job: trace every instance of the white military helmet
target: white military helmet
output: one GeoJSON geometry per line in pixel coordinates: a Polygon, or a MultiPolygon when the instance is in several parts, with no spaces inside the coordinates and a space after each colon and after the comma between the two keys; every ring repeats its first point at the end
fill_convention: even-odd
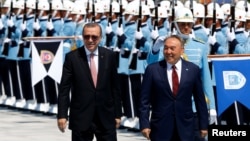
{"type": "Polygon", "coordinates": [[[112,4],[112,13],[120,13],[120,9],[119,4],[117,1],[113,1],[112,4]]]}
{"type": "Polygon", "coordinates": [[[230,15],[231,13],[230,14],[231,8],[231,4],[227,3],[226,3],[222,5],[221,8],[225,16],[226,15],[230,15]]]}
{"type": "Polygon", "coordinates": [[[150,9],[151,9],[155,8],[155,4],[153,0],[147,0],[147,4],[149,8],[150,9]]]}
{"type": "Polygon", "coordinates": [[[26,3],[27,8],[34,9],[36,8],[36,1],[34,0],[27,0],[26,3]]]}
{"type": "Polygon", "coordinates": [[[164,0],[160,2],[160,7],[163,7],[167,9],[170,9],[170,1],[166,0],[164,0]]]}
{"type": "MultiPolygon", "coordinates": [[[[212,11],[214,8],[214,3],[212,2],[208,4],[207,7],[207,12],[210,11],[212,11]]],[[[219,4],[217,3],[215,3],[215,8],[216,10],[220,8],[219,4]]]]}
{"type": "Polygon", "coordinates": [[[146,15],[150,15],[151,14],[150,9],[148,5],[142,5],[142,14],[141,12],[142,16],[146,15]]]}
{"type": "Polygon", "coordinates": [[[120,0],[122,3],[122,8],[125,9],[126,9],[127,5],[128,5],[128,1],[126,0],[120,0]]]}
{"type": "Polygon", "coordinates": [[[75,6],[71,12],[71,14],[85,15],[86,15],[86,7],[85,9],[84,4],[81,5],[77,4],[79,5],[75,5],[75,6]]]}
{"type": "Polygon", "coordinates": [[[101,0],[103,1],[99,1],[102,3],[104,12],[109,12],[110,6],[110,0],[101,0]]]}
{"type": "Polygon", "coordinates": [[[190,9],[188,8],[182,7],[184,8],[177,9],[175,15],[175,22],[189,22],[193,23],[194,21],[193,15],[190,9]]]}
{"type": "MultiPolygon", "coordinates": [[[[188,8],[192,8],[190,6],[190,3],[191,5],[190,0],[187,0],[186,2],[185,0],[184,7],[188,8]]],[[[194,9],[194,5],[198,3],[197,2],[193,0],[193,7],[194,9]]]]}
{"type": "Polygon", "coordinates": [[[19,0],[13,4],[13,8],[24,9],[24,0],[19,0]]]}
{"type": "Polygon", "coordinates": [[[55,10],[63,10],[63,5],[61,1],[62,0],[53,0],[51,4],[52,4],[52,9],[55,10]]]}
{"type": "Polygon", "coordinates": [[[139,10],[138,12],[139,8],[139,5],[132,1],[133,2],[128,3],[124,12],[124,14],[135,15],[139,15],[139,10]]]}
{"type": "MultiPolygon", "coordinates": [[[[168,16],[168,14],[165,8],[166,7],[160,7],[162,6],[158,7],[157,11],[158,9],[158,18],[167,18],[168,16]]],[[[155,17],[155,9],[154,9],[151,15],[151,17],[155,17]]]]}
{"type": "Polygon", "coordinates": [[[246,4],[244,0],[241,0],[237,2],[235,6],[235,9],[240,9],[245,10],[245,6],[247,6],[248,8],[249,4],[247,1],[246,4]]]}
{"type": "Polygon", "coordinates": [[[2,6],[3,7],[10,7],[11,3],[11,1],[13,2],[13,7],[16,1],[15,0],[10,0],[6,0],[2,6]]]}
{"type": "Polygon", "coordinates": [[[240,9],[236,9],[235,12],[235,19],[236,21],[240,21],[245,22],[246,20],[246,14],[245,10],[240,9]]]}
{"type": "MultiPolygon", "coordinates": [[[[224,14],[221,8],[220,7],[216,7],[216,17],[214,18],[219,19],[224,19],[224,14]]],[[[213,18],[213,8],[210,7],[207,12],[206,18],[213,18]]]]}
{"type": "Polygon", "coordinates": [[[64,0],[63,3],[63,10],[70,11],[72,11],[75,5],[74,2],[73,2],[69,0],[64,0]]]}
{"type": "MultiPolygon", "coordinates": [[[[94,3],[95,13],[104,13],[104,11],[103,4],[100,2],[96,2],[98,3],[94,3]]],[[[91,6],[89,8],[89,12],[92,12],[92,1],[89,6],[91,6]]]]}
{"type": "Polygon", "coordinates": [[[49,5],[48,1],[42,1],[40,0],[38,3],[38,10],[49,10],[49,5]]]}
{"type": "Polygon", "coordinates": [[[194,18],[204,18],[205,16],[205,9],[204,5],[200,3],[196,3],[193,8],[193,14],[194,18]]]}
{"type": "MultiPolygon", "coordinates": [[[[182,2],[178,0],[177,0],[174,6],[174,10],[175,12],[179,9],[185,8],[184,7],[184,6],[182,2]]],[[[169,14],[168,12],[169,16],[172,16],[172,5],[170,5],[169,14]]]]}

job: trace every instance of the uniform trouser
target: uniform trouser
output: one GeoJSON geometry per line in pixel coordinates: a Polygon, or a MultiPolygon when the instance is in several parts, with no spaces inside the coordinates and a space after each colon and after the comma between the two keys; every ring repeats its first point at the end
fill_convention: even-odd
{"type": "Polygon", "coordinates": [[[21,87],[20,79],[19,74],[18,65],[19,65],[17,60],[7,60],[7,62],[8,64],[11,77],[10,83],[11,81],[13,93],[17,101],[18,100],[25,98],[23,96],[23,95],[21,87]]]}
{"type": "Polygon", "coordinates": [[[32,88],[31,75],[31,69],[30,62],[31,64],[30,60],[20,60],[19,63],[19,69],[22,87],[23,95],[26,101],[27,100],[35,100],[36,98],[33,94],[32,88]]]}
{"type": "Polygon", "coordinates": [[[6,96],[9,97],[11,96],[11,91],[9,77],[9,69],[8,64],[5,58],[0,58],[0,82],[1,86],[0,84],[1,88],[0,86],[1,91],[0,92],[1,92],[0,95],[2,95],[2,86],[3,84],[3,88],[6,96]]]}
{"type": "Polygon", "coordinates": [[[57,92],[58,87],[57,87],[58,85],[53,79],[48,76],[45,77],[45,78],[37,83],[34,88],[35,90],[37,101],[37,103],[44,103],[57,104],[57,92]]]}
{"type": "Polygon", "coordinates": [[[123,105],[124,115],[125,116],[128,118],[134,117],[138,117],[139,115],[138,111],[139,103],[139,98],[141,90],[141,74],[134,74],[130,75],[120,74],[121,82],[122,100],[123,105]]]}

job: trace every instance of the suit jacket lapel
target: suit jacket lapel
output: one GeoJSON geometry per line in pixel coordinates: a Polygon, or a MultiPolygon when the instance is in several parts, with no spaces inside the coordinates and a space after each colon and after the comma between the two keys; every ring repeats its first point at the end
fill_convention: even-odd
{"type": "Polygon", "coordinates": [[[161,61],[159,63],[160,66],[159,73],[161,76],[160,76],[164,81],[164,85],[166,86],[166,90],[170,92],[167,93],[171,93],[172,98],[173,96],[172,91],[170,87],[169,80],[168,82],[167,69],[167,64],[165,60],[161,61]]]}

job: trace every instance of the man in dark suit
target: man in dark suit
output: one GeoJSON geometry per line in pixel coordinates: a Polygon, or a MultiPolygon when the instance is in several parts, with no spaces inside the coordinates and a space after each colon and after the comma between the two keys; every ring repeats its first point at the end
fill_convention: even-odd
{"type": "Polygon", "coordinates": [[[184,51],[184,42],[178,35],[171,35],[164,40],[164,49],[163,51],[165,60],[164,60],[148,65],[143,78],[141,95],[140,102],[140,116],[139,118],[141,131],[144,136],[152,141],[194,141],[195,125],[194,114],[192,108],[192,96],[194,98],[197,110],[197,115],[199,118],[199,124],[201,136],[203,138],[208,134],[207,130],[208,126],[208,116],[207,107],[204,94],[202,89],[202,85],[200,75],[200,71],[199,67],[191,62],[188,62],[181,58],[184,51]],[[177,78],[177,91],[174,95],[173,90],[176,85],[172,81],[172,72],[174,72],[171,66],[175,66],[178,77],[177,78]]]}
{"type": "Polygon", "coordinates": [[[115,54],[111,51],[103,47],[98,47],[100,42],[102,33],[100,25],[97,23],[87,23],[83,29],[83,34],[84,46],[67,54],[65,58],[62,77],[59,89],[58,104],[58,128],[64,133],[68,119],[69,121],[69,129],[72,130],[72,141],[92,141],[95,135],[97,141],[117,141],[116,128],[118,128],[120,124],[120,119],[122,115],[119,80],[117,72],[115,54]],[[95,56],[93,58],[95,65],[95,73],[97,73],[97,80],[92,77],[91,56],[95,56]],[[69,120],[68,116],[68,108],[69,110],[69,120]]]}

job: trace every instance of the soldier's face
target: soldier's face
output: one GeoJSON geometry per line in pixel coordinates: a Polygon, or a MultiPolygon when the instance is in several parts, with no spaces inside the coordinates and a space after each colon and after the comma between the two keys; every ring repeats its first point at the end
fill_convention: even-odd
{"type": "Polygon", "coordinates": [[[179,22],[177,23],[179,28],[179,29],[182,34],[189,35],[191,33],[192,29],[193,23],[187,22],[179,22]]]}
{"type": "Polygon", "coordinates": [[[246,31],[249,31],[250,29],[250,20],[246,20],[245,27],[246,31]]]}

